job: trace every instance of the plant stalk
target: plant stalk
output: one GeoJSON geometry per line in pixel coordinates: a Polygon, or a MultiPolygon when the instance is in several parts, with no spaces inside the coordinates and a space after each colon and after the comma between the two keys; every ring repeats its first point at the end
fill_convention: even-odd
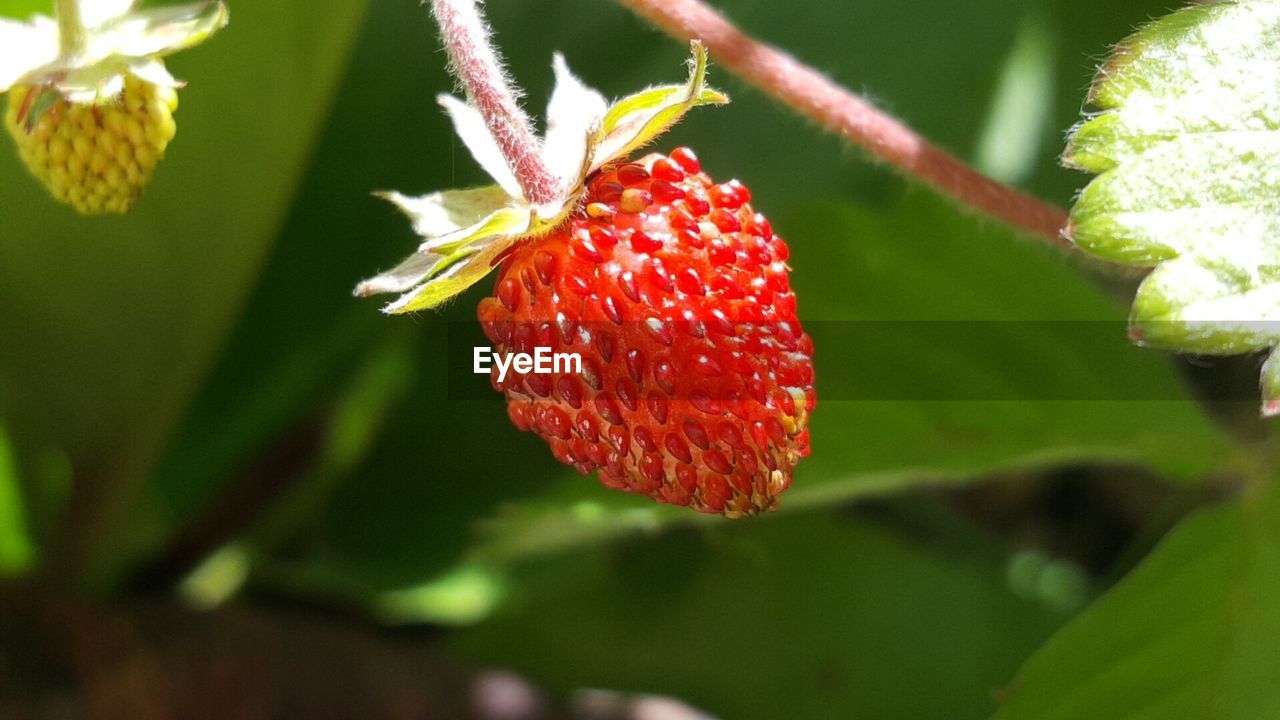
{"type": "Polygon", "coordinates": [[[535,205],[553,202],[560,193],[559,182],[546,167],[541,154],[541,145],[528,118],[519,105],[519,96],[506,75],[499,56],[490,41],[491,32],[480,11],[477,0],[433,0],[432,8],[451,62],[451,69],[462,85],[471,104],[480,112],[527,199],[535,205]]]}
{"type": "Polygon", "coordinates": [[[904,123],[810,67],[778,49],[749,36],[701,0],[617,0],[637,14],[682,41],[702,40],[714,58],[723,66],[792,109],[851,142],[865,148],[900,171],[931,186],[960,203],[1061,247],[1075,247],[1061,234],[1069,219],[1065,211],[992,179],[925,140],[904,123]]]}
{"type": "Polygon", "coordinates": [[[65,58],[75,57],[84,50],[87,40],[87,32],[82,19],[80,4],[81,0],[55,0],[55,12],[59,29],[60,55],[65,58]]]}

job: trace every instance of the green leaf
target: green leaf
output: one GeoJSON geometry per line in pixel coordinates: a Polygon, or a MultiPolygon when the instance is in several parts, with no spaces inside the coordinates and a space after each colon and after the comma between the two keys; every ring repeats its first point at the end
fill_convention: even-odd
{"type": "Polygon", "coordinates": [[[1161,265],[1140,287],[1132,312],[1133,334],[1147,345],[1206,354],[1236,354],[1273,346],[1280,337],[1275,321],[1280,314],[1280,146],[1280,1],[1253,1],[1212,3],[1184,9],[1152,24],[1122,44],[1098,75],[1090,100],[1100,110],[1075,129],[1064,158],[1065,163],[1100,175],[1086,187],[1072,211],[1070,235],[1081,248],[1112,261],[1141,266],[1161,265]]]}
{"type": "Polygon", "coordinates": [[[1275,65],[1280,53],[1274,41],[1280,36],[1280,4],[1272,0],[1209,3],[1183,9],[1151,24],[1121,44],[1099,73],[1089,98],[1102,112],[1077,128],[1066,152],[1067,162],[1098,174],[1136,159],[1165,142],[1202,134],[1210,142],[1220,135],[1244,134],[1247,140],[1262,142],[1275,133],[1280,120],[1275,81],[1280,72],[1275,65]]]}
{"type": "Polygon", "coordinates": [[[1109,330],[1123,323],[1123,312],[1090,282],[1071,272],[1069,260],[1003,230],[963,216],[934,198],[912,196],[888,213],[877,213],[834,204],[801,207],[777,223],[792,240],[793,280],[804,316],[815,331],[818,379],[836,402],[825,404],[836,417],[823,420],[821,408],[813,415],[814,446],[831,448],[808,461],[812,464],[831,459],[830,472],[904,470],[974,473],[1008,462],[1100,458],[1150,464],[1172,476],[1191,477],[1213,467],[1225,449],[1222,437],[1204,420],[1169,363],[1110,335],[1109,330]],[[828,431],[859,439],[851,448],[836,435],[822,437],[828,431]],[[830,333],[835,344],[823,345],[823,332],[830,333]]]}
{"type": "Polygon", "coordinates": [[[944,554],[904,539],[872,523],[825,515],[733,524],[713,533],[677,533],[532,564],[517,574],[512,603],[492,619],[453,636],[453,646],[481,663],[513,668],[561,693],[588,686],[676,696],[718,717],[750,720],[856,718],[982,718],[993,710],[990,692],[1026,653],[1065,618],[1061,613],[1016,596],[1003,582],[999,557],[960,541],[965,553],[944,554]]]}
{"type": "MultiPolygon", "coordinates": [[[[363,465],[341,483],[315,536],[314,561],[347,578],[378,587],[405,587],[445,573],[476,549],[501,555],[584,547],[623,533],[658,531],[670,522],[697,522],[702,516],[609,491],[557,464],[539,438],[514,430],[486,379],[457,373],[456,348],[487,342],[474,321],[474,306],[492,287],[484,281],[438,311],[392,322],[346,296],[365,270],[392,267],[417,240],[402,216],[366,194],[372,188],[395,187],[412,193],[491,182],[451,137],[450,124],[428,93],[387,106],[386,88],[446,88],[451,85],[438,54],[420,40],[436,30],[416,3],[372,5],[365,37],[298,206],[248,310],[169,458],[158,492],[167,511],[184,518],[223,480],[297,422],[305,422],[379,336],[404,331],[414,336],[416,382],[363,465]],[[492,532],[476,535],[479,518],[492,532]]],[[[1091,353],[1111,347],[1128,367],[1110,388],[1134,381],[1136,397],[1184,398],[1151,403],[1038,402],[1035,413],[1011,403],[835,402],[822,390],[846,376],[846,362],[890,370],[922,353],[880,353],[827,332],[818,350],[820,404],[812,425],[821,442],[782,502],[784,509],[846,500],[926,481],[965,480],[989,469],[1095,459],[1149,459],[1188,478],[1213,465],[1225,450],[1222,439],[1185,399],[1175,376],[1160,359],[1126,346],[1122,311],[1073,275],[1071,264],[936,203],[920,200],[898,208],[900,182],[892,173],[841,150],[841,145],[713,65],[711,74],[736,101],[713,112],[693,114],[661,140],[658,150],[689,144],[715,179],[741,178],[792,246],[802,317],[835,322],[862,307],[864,319],[992,319],[991,307],[1036,308],[1039,320],[1106,318],[1097,335],[1052,368],[1081,377],[1106,377],[1091,353]],[[871,209],[826,208],[812,219],[796,205],[817,198],[862,203],[871,209]],[[1089,429],[1095,442],[1081,448],[1082,432],[1069,427],[1089,429]],[[1053,448],[1037,458],[1036,442],[1053,448]]],[[[1023,19],[1040,3],[1023,0],[913,0],[867,5],[852,17],[844,0],[821,0],[807,14],[767,0],[734,3],[733,19],[856,88],[866,88],[926,134],[954,150],[974,146],[999,68],[1023,19]]],[[[488,8],[504,52],[534,107],[550,91],[547,52],[560,48],[586,81],[612,98],[669,75],[680,45],[662,40],[622,8],[592,0],[564,0],[563,12],[548,14],[539,3],[490,3],[488,8]],[[564,33],[562,18],[574,17],[576,32],[564,33]]],[[[1104,41],[1107,27],[1130,24],[1163,8],[1160,0],[1055,0],[1047,29],[1058,39],[1052,125],[1062,127],[1079,112],[1078,88],[1089,79],[1081,59],[1104,41]]],[[[1037,189],[1067,202],[1077,176],[1057,167],[1048,133],[1038,155],[1037,189]]],[[[1000,357],[1001,349],[972,347],[965,353],[999,377],[1003,367],[1019,368],[1024,383],[1039,378],[1035,358],[1000,357]]],[[[952,376],[942,360],[929,371],[935,388],[952,376]]],[[[929,380],[904,373],[894,383],[929,380]]]]}
{"type": "Polygon", "coordinates": [[[1280,486],[1273,485],[1257,494],[1195,516],[1171,534],[1146,561],[1032,657],[1014,680],[997,720],[1063,720],[1081,718],[1096,720],[1220,720],[1280,717],[1280,589],[1280,486]]]}
{"type": "Polygon", "coordinates": [[[1236,354],[1269,348],[1274,344],[1280,313],[1280,265],[1261,266],[1251,270],[1243,268],[1229,259],[1183,256],[1160,265],[1144,281],[1134,302],[1131,333],[1137,339],[1151,345],[1207,354],[1236,354]]]}
{"type": "Polygon", "coordinates": [[[6,412],[18,437],[46,438],[69,454],[82,488],[110,496],[101,514],[119,520],[129,493],[148,472],[224,340],[285,217],[363,13],[364,2],[294,0],[238,5],[236,24],[213,43],[173,59],[173,70],[188,81],[177,118],[179,133],[146,196],[124,219],[83,219],[56,204],[7,151],[0,153],[0,204],[5,210],[5,240],[0,246],[0,336],[7,339],[0,360],[0,401],[23,412],[6,412]]]}
{"type": "MultiPolygon", "coordinates": [[[[1088,462],[1144,464],[1175,478],[1191,479],[1214,468],[1230,453],[1229,444],[1202,415],[1165,359],[1131,345],[1123,335],[1123,311],[1071,271],[1065,260],[1003,230],[965,218],[938,200],[914,196],[891,212],[879,213],[838,204],[808,204],[779,219],[775,226],[791,243],[792,278],[807,331],[814,337],[819,403],[811,418],[813,454],[797,467],[793,487],[781,497],[781,513],[810,510],[916,486],[967,482],[999,470],[1046,468],[1088,462]]],[[[501,562],[588,545],[621,535],[654,532],[670,525],[720,521],[598,488],[595,479],[574,476],[530,501],[510,504],[494,515],[473,557],[501,562]]]]}

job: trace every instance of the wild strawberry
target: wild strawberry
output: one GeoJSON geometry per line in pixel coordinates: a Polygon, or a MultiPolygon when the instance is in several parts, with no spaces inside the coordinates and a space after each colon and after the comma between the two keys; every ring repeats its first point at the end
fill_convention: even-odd
{"type": "Polygon", "coordinates": [[[793,467],[809,450],[807,420],[815,402],[811,339],[801,329],[787,274],[787,247],[751,204],[751,194],[741,182],[712,183],[688,148],[627,163],[624,159],[673,125],[692,107],[728,102],[722,94],[705,86],[706,54],[696,42],[690,76],[685,85],[652,88],[609,105],[571,74],[559,56],[541,160],[560,188],[548,196],[544,184],[527,183],[542,200],[528,198],[498,140],[475,107],[446,96],[440,98],[465,143],[498,185],[419,196],[385,195],[411,217],[424,243],[398,266],[358,285],[355,294],[403,293],[385,312],[402,313],[439,306],[500,266],[493,296],[482,301],[477,313],[498,354],[547,352],[579,355],[582,367],[492,376],[493,385],[507,395],[509,415],[517,427],[540,434],[559,460],[586,473],[597,470],[603,484],[671,503],[735,517],[773,508],[791,482],[793,467]]]}
{"type": "Polygon", "coordinates": [[[658,501],[734,516],[772,509],[792,478],[792,468],[809,452],[808,415],[815,403],[812,343],[796,319],[796,300],[789,285],[785,242],[774,234],[768,220],[753,210],[748,189],[736,181],[717,185],[703,173],[694,154],[683,148],[602,171],[590,179],[583,209],[549,235],[521,243],[502,261],[493,296],[480,301],[478,316],[497,353],[532,352],[537,346],[582,357],[582,371],[544,374],[493,371],[492,382],[508,398],[508,413],[516,426],[544,437],[557,458],[585,473],[597,470],[604,485],[647,495],[658,501]]]}
{"type": "Polygon", "coordinates": [[[58,3],[58,21],[37,15],[26,24],[0,18],[0,93],[9,92],[5,124],[28,168],[58,200],[69,204],[82,214],[125,213],[138,198],[177,130],[172,116],[177,106],[177,90],[182,84],[165,69],[164,56],[199,43],[227,24],[227,10],[219,0],[197,0],[189,4],[140,9],[128,0],[95,3],[58,3]]]}
{"type": "Polygon", "coordinates": [[[5,126],[17,143],[20,156],[31,172],[46,185],[55,198],[71,205],[81,214],[124,213],[140,195],[176,131],[172,113],[177,108],[177,95],[173,88],[158,86],[128,75],[121,95],[115,102],[101,105],[71,104],[57,95],[34,122],[28,122],[28,116],[41,98],[41,88],[16,87],[11,90],[5,126]]]}

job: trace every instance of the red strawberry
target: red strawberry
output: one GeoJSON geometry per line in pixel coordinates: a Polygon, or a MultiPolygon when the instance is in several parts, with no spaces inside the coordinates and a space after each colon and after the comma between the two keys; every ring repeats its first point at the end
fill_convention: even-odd
{"type": "Polygon", "coordinates": [[[520,374],[511,369],[501,383],[495,367],[491,381],[508,399],[508,413],[518,428],[535,432],[548,441],[556,458],[586,474],[595,469],[606,486],[645,494],[658,501],[736,517],[775,508],[778,496],[791,484],[793,467],[809,452],[808,416],[816,403],[811,341],[796,318],[796,299],[788,283],[788,248],[765,217],[751,209],[749,190],[737,181],[713,184],[689,149],[679,148],[666,157],[654,153],[635,163],[606,167],[589,179],[583,207],[551,233],[519,243],[502,259],[494,295],[481,301],[477,313],[497,353],[533,353],[535,346],[582,356],[582,373],[520,374]]]}

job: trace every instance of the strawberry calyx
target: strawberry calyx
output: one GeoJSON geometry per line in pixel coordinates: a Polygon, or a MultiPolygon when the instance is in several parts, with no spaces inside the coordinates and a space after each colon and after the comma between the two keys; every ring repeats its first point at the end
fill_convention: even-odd
{"type": "MultiPolygon", "coordinates": [[[[27,22],[0,19],[0,94],[14,87],[34,87],[73,104],[103,105],[115,102],[124,90],[127,75],[160,87],[177,88],[183,85],[167,71],[162,58],[202,42],[227,24],[228,10],[220,0],[210,0],[139,10],[133,0],[106,0],[94,3],[79,3],[84,26],[77,29],[75,42],[69,42],[55,19],[37,14],[27,22]]],[[[25,120],[32,125],[40,118],[29,116],[25,120]]]]}
{"type": "Polygon", "coordinates": [[[728,103],[727,96],[706,86],[707,53],[700,43],[693,42],[689,78],[685,84],[653,87],[607,105],[603,97],[572,74],[561,55],[554,56],[555,87],[548,105],[546,134],[542,141],[542,160],[559,182],[559,191],[550,202],[534,203],[527,199],[479,111],[457,98],[443,94],[439,99],[464,143],[496,184],[479,188],[442,191],[414,198],[397,192],[379,193],[412,219],[415,231],[425,239],[416,252],[396,267],[361,283],[354,293],[360,297],[383,293],[402,293],[399,298],[382,309],[389,315],[435,308],[485,277],[506,251],[522,240],[544,235],[560,226],[578,207],[585,192],[587,178],[603,166],[626,157],[671,128],[693,107],[728,103]]]}

